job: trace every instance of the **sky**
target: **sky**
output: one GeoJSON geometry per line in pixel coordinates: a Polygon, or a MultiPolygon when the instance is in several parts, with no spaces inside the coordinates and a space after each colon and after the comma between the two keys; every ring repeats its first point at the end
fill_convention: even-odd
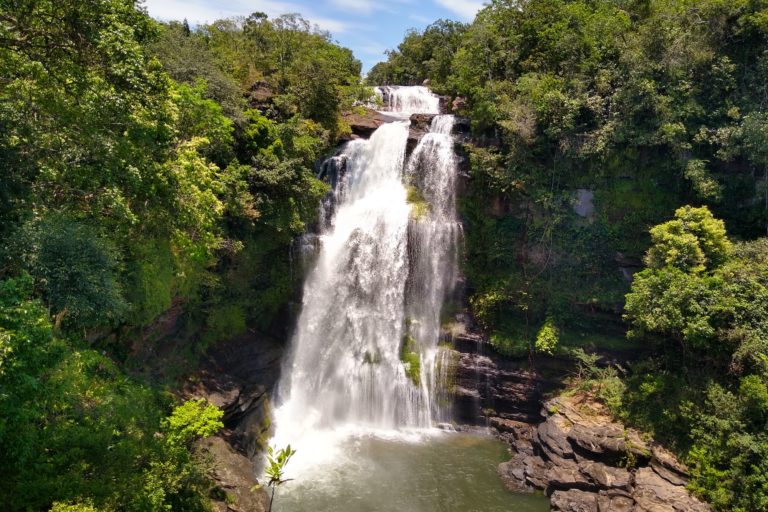
{"type": "Polygon", "coordinates": [[[297,12],[322,29],[331,32],[334,40],[351,49],[363,64],[363,71],[367,72],[375,63],[385,59],[384,50],[396,48],[409,28],[422,29],[439,18],[470,22],[483,4],[483,0],[145,0],[144,4],[151,16],[164,21],[187,19],[193,26],[225,17],[247,15],[259,11],[275,17],[281,14],[297,12]]]}

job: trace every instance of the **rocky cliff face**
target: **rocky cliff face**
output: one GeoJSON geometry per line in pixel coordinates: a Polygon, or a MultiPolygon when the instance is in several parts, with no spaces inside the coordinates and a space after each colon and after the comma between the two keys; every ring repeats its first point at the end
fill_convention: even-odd
{"type": "Polygon", "coordinates": [[[507,488],[516,492],[543,492],[550,497],[553,512],[705,512],[711,508],[690,495],[686,489],[689,477],[687,468],[659,444],[613,420],[603,405],[585,395],[563,396],[548,400],[544,397],[559,394],[563,386],[559,378],[545,378],[542,374],[560,376],[569,374],[568,361],[537,357],[537,370],[531,370],[529,361],[503,357],[493,352],[482,335],[462,331],[451,337],[454,348],[458,353],[455,378],[454,419],[462,425],[487,425],[509,445],[512,459],[499,465],[498,472],[507,488]]]}
{"type": "Polygon", "coordinates": [[[541,413],[541,402],[545,392],[551,391],[557,387],[557,382],[546,380],[539,373],[527,369],[527,361],[523,361],[498,357],[480,335],[473,334],[461,334],[453,338],[453,344],[458,353],[455,376],[453,418],[462,425],[489,425],[489,418],[535,424],[542,420],[541,413]]]}
{"type": "Polygon", "coordinates": [[[542,414],[544,420],[537,424],[526,423],[494,417],[490,422],[510,445],[513,455],[511,460],[500,465],[498,471],[506,486],[511,490],[519,492],[543,491],[551,498],[552,511],[573,512],[605,512],[609,511],[632,512],[706,512],[710,507],[690,495],[686,489],[689,475],[686,467],[677,461],[673,455],[656,443],[612,420],[600,404],[581,396],[561,397],[545,402],[542,414]]]}
{"type": "Polygon", "coordinates": [[[201,363],[201,369],[187,381],[181,393],[186,397],[204,398],[224,411],[225,429],[215,437],[203,442],[200,448],[212,457],[214,479],[223,495],[214,505],[217,512],[264,512],[266,502],[265,491],[252,489],[257,483],[259,456],[265,448],[271,434],[270,403],[269,398],[279,378],[283,347],[274,341],[249,333],[217,345],[206,353],[201,363]]]}

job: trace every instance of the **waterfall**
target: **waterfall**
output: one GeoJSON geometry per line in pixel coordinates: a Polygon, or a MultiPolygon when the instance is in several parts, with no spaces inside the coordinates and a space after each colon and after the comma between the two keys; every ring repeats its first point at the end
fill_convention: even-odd
{"type": "Polygon", "coordinates": [[[439,113],[439,98],[430,92],[427,87],[419,86],[411,86],[407,87],[399,86],[383,86],[375,88],[375,92],[382,102],[387,112],[392,113],[409,115],[415,113],[439,113]]]}
{"type": "Polygon", "coordinates": [[[454,122],[453,116],[441,115],[433,118],[429,132],[423,137],[411,156],[407,165],[405,178],[409,188],[422,204],[419,214],[413,215],[409,230],[409,255],[410,269],[406,305],[409,334],[418,344],[423,362],[422,367],[430,390],[425,390],[424,398],[429,404],[431,417],[443,420],[448,419],[444,404],[434,400],[445,388],[445,380],[449,362],[438,348],[441,324],[441,315],[445,301],[454,290],[458,272],[456,259],[460,229],[455,210],[456,160],[451,133],[454,122]]]}
{"type": "MultiPolygon", "coordinates": [[[[398,120],[381,126],[368,140],[353,140],[322,168],[336,186],[324,203],[318,255],[305,281],[302,307],[291,343],[291,352],[280,383],[281,405],[275,413],[277,429],[274,444],[298,446],[297,460],[304,457],[308,466],[339,456],[333,441],[363,432],[387,435],[431,429],[434,422],[446,420],[444,410],[447,361],[438,347],[443,303],[453,290],[457,273],[456,250],[459,228],[455,213],[456,164],[451,135],[453,116],[437,115],[407,162],[405,157],[410,121],[398,120]]],[[[400,87],[388,92],[390,109],[405,115],[414,112],[437,113],[437,98],[422,87],[400,87]]]]}

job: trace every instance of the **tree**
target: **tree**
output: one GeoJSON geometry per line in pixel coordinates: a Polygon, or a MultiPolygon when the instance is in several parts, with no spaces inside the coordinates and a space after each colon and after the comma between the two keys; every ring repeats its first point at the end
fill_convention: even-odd
{"type": "Polygon", "coordinates": [[[645,261],[648,268],[637,274],[633,280],[631,292],[626,296],[625,317],[633,325],[630,336],[638,336],[644,333],[655,333],[665,335],[699,348],[713,348],[716,332],[713,311],[721,281],[713,274],[726,263],[732,254],[732,245],[727,237],[723,221],[714,218],[708,208],[694,208],[687,206],[677,210],[673,220],[653,227],[650,231],[653,244],[646,254],[645,261]]]}
{"type": "Polygon", "coordinates": [[[706,207],[696,208],[685,206],[675,211],[675,219],[654,227],[650,230],[652,245],[646,256],[645,261],[649,268],[658,270],[668,267],[673,267],[685,272],[698,273],[708,270],[713,270],[725,262],[732,252],[732,245],[727,237],[724,223],[714,217],[706,207]]]}
{"type": "Polygon", "coordinates": [[[120,277],[121,268],[118,253],[113,243],[91,226],[76,221],[70,218],[52,215],[39,221],[26,224],[21,235],[24,239],[21,250],[25,268],[36,278],[36,282],[56,320],[56,327],[65,326],[80,328],[113,325],[121,320],[128,311],[128,305],[124,298],[120,277]]]}
{"type": "Polygon", "coordinates": [[[166,432],[168,442],[175,444],[188,446],[195,440],[212,436],[224,426],[221,420],[224,414],[222,410],[202,399],[191,399],[174,408],[170,416],[163,422],[166,432]]]}

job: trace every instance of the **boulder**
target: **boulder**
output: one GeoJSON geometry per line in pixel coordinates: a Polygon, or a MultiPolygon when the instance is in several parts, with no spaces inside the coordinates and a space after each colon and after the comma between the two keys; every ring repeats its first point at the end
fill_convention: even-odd
{"type": "Polygon", "coordinates": [[[609,466],[598,462],[580,462],[579,469],[583,474],[587,476],[596,484],[605,489],[614,489],[616,488],[628,490],[631,488],[632,477],[630,472],[626,469],[609,466]]]}
{"type": "Polygon", "coordinates": [[[544,461],[539,457],[535,456],[525,456],[522,461],[523,463],[526,482],[537,489],[544,489],[548,487],[547,472],[549,469],[549,464],[544,461]]]}
{"type": "Polygon", "coordinates": [[[609,490],[607,491],[600,491],[597,498],[599,512],[631,512],[635,510],[634,501],[628,493],[618,490],[609,490]]]}
{"type": "Polygon", "coordinates": [[[354,111],[347,112],[342,115],[343,119],[350,125],[353,137],[349,137],[350,139],[358,137],[369,138],[373,132],[383,124],[391,122],[393,118],[370,108],[364,107],[357,107],[354,111]]]}
{"type": "Polygon", "coordinates": [[[578,464],[574,461],[570,459],[554,459],[551,463],[545,475],[548,485],[548,489],[558,489],[567,490],[571,489],[592,490],[596,490],[596,487],[589,476],[582,472],[578,464]]]}
{"type": "Polygon", "coordinates": [[[554,512],[599,512],[598,505],[598,496],[594,493],[577,490],[557,490],[551,496],[551,510],[554,512]]]}
{"type": "Polygon", "coordinates": [[[573,458],[574,454],[566,432],[560,427],[562,417],[552,416],[544,422],[540,424],[536,432],[537,438],[540,442],[544,450],[553,454],[561,458],[573,458]]]}
{"type": "Polygon", "coordinates": [[[513,492],[533,492],[536,488],[527,482],[525,471],[525,460],[528,456],[524,454],[516,454],[511,461],[500,463],[496,469],[503,483],[507,489],[513,492]]]}

